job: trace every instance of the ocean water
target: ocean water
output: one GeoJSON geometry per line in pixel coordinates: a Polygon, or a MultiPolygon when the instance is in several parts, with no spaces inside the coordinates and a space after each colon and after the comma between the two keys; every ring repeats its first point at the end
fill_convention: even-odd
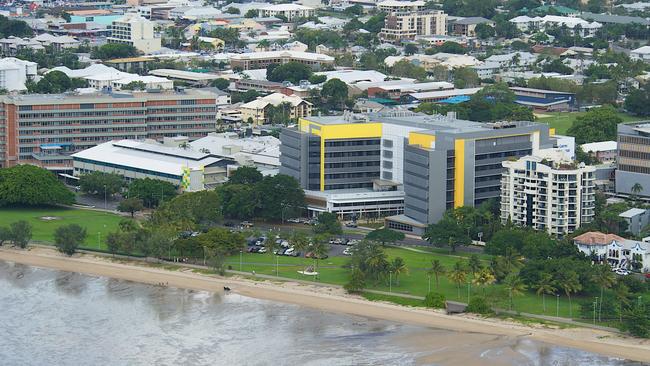
{"type": "Polygon", "coordinates": [[[545,345],[528,339],[464,333],[417,327],[360,317],[329,313],[297,306],[254,299],[232,294],[222,294],[162,287],[72,273],[37,268],[0,261],[0,365],[329,365],[584,365],[641,365],[630,361],[614,359],[577,350],[545,345]]]}

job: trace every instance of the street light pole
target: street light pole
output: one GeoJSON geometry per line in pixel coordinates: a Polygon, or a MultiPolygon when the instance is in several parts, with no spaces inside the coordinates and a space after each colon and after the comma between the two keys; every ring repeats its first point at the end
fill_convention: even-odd
{"type": "Polygon", "coordinates": [[[392,271],[390,271],[389,274],[389,292],[393,293],[392,292],[392,271]]]}
{"type": "Polygon", "coordinates": [[[429,273],[428,278],[428,293],[432,292],[431,291],[430,284],[431,280],[431,276],[429,273]]]}
{"type": "Polygon", "coordinates": [[[242,258],[243,252],[244,251],[240,250],[240,258],[239,269],[241,273],[242,270],[242,258]]]}
{"type": "Polygon", "coordinates": [[[279,276],[279,257],[280,256],[276,255],[276,276],[280,277],[279,276]]]}
{"type": "Polygon", "coordinates": [[[593,325],[595,325],[596,315],[596,306],[597,302],[593,302],[593,325]]]}
{"type": "Polygon", "coordinates": [[[100,249],[100,242],[101,232],[98,232],[98,239],[97,244],[98,242],[97,246],[98,244],[98,249],[100,249]]]}
{"type": "Polygon", "coordinates": [[[468,288],[467,296],[467,300],[469,305],[470,297],[470,293],[471,289],[470,285],[471,287],[469,280],[467,284],[468,285],[467,290],[468,288]]]}
{"type": "Polygon", "coordinates": [[[557,294],[556,295],[556,316],[559,317],[559,296],[561,295],[557,294]]]}
{"type": "Polygon", "coordinates": [[[107,187],[108,186],[104,185],[104,194],[105,192],[104,197],[104,209],[107,210],[107,187]]]}

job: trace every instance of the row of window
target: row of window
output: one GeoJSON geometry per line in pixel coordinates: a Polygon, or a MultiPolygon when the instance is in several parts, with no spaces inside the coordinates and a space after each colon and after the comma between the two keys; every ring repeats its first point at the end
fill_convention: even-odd
{"type": "Polygon", "coordinates": [[[380,164],[380,162],[378,161],[371,161],[367,162],[356,162],[334,163],[326,163],[325,166],[326,169],[331,168],[335,169],[336,168],[341,168],[362,167],[377,166],[377,168],[380,164]]]}
{"type": "Polygon", "coordinates": [[[619,135],[619,139],[618,137],[619,142],[624,143],[629,143],[641,145],[650,145],[650,138],[644,137],[629,136],[623,135],[619,135]]]}
{"type": "Polygon", "coordinates": [[[650,174],[650,166],[639,166],[624,164],[620,164],[619,163],[618,168],[620,171],[624,171],[637,173],[650,174]]]}
{"type": "Polygon", "coordinates": [[[79,162],[96,165],[107,167],[139,173],[161,177],[165,178],[181,180],[181,175],[176,175],[164,173],[159,172],[146,169],[136,168],[106,162],[102,162],[89,159],[81,158],[74,158],[74,160],[79,162]]]}
{"type": "Polygon", "coordinates": [[[405,201],[401,200],[390,200],[388,201],[373,201],[355,202],[339,203],[335,203],[334,202],[333,207],[343,207],[366,206],[389,205],[403,205],[405,201]]]}
{"type": "Polygon", "coordinates": [[[378,150],[374,150],[376,151],[359,151],[339,152],[335,152],[325,153],[325,157],[327,158],[348,157],[371,156],[376,156],[380,155],[380,151],[378,150]]]}
{"type": "Polygon", "coordinates": [[[371,182],[369,183],[357,183],[337,184],[325,185],[325,190],[329,190],[348,189],[369,188],[373,188],[373,183],[371,182]]]}
{"type": "Polygon", "coordinates": [[[626,157],[633,158],[637,159],[650,160],[650,153],[626,150],[621,150],[617,153],[622,157],[626,157]]]}
{"type": "Polygon", "coordinates": [[[326,147],[333,147],[354,146],[377,145],[381,144],[379,139],[373,139],[371,140],[346,140],[326,141],[325,144],[326,147]]]}
{"type": "Polygon", "coordinates": [[[328,179],[335,179],[358,178],[378,178],[380,175],[378,171],[376,172],[363,172],[345,173],[325,174],[325,178],[328,179]]]}

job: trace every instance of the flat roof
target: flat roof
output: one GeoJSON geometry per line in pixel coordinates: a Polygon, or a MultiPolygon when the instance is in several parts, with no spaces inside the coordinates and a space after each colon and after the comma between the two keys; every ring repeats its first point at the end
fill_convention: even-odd
{"type": "Polygon", "coordinates": [[[207,81],[217,79],[222,77],[218,75],[210,73],[201,73],[181,70],[169,69],[157,69],[149,71],[149,74],[162,77],[167,77],[171,78],[188,80],[193,81],[207,81]]]}
{"type": "Polygon", "coordinates": [[[222,160],[221,158],[211,157],[206,154],[202,156],[197,155],[193,152],[187,152],[180,148],[172,148],[141,141],[127,140],[122,140],[118,141],[110,141],[79,152],[72,155],[73,159],[86,159],[94,161],[113,164],[135,169],[140,169],[178,176],[182,176],[182,170],[185,166],[191,169],[198,169],[222,160]]]}
{"type": "Polygon", "coordinates": [[[128,58],[122,58],[114,59],[106,61],[104,62],[111,63],[118,63],[137,62],[143,62],[152,61],[152,58],[148,57],[132,57],[128,58]]]}
{"type": "Polygon", "coordinates": [[[216,98],[216,95],[205,89],[186,89],[181,92],[172,91],[148,92],[144,91],[139,93],[135,91],[131,92],[124,91],[108,93],[100,92],[89,94],[34,94],[10,95],[0,96],[0,101],[4,101],[12,104],[22,105],[37,104],[52,104],[75,103],[100,103],[109,101],[114,102],[145,102],[151,100],[174,100],[204,98],[216,98]]]}
{"type": "Polygon", "coordinates": [[[647,210],[638,208],[632,208],[619,214],[619,217],[627,218],[631,218],[635,216],[643,214],[647,212],[647,210]]]}

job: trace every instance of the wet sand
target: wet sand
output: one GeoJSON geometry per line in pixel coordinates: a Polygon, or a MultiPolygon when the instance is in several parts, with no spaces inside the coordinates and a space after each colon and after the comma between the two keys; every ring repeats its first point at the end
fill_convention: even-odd
{"type": "MultiPolygon", "coordinates": [[[[219,292],[227,285],[236,293],[250,297],[294,304],[327,311],[380,319],[401,323],[471,333],[476,333],[516,339],[523,337],[555,345],[580,349],[590,352],[642,362],[650,363],[650,341],[620,335],[608,332],[583,328],[553,329],[534,327],[492,319],[485,319],[468,316],[449,316],[439,311],[412,308],[389,304],[368,301],[362,298],[345,294],[343,290],[288,282],[253,281],[245,279],[223,278],[198,274],[190,271],[172,271],[133,264],[114,263],[108,258],[86,255],[77,255],[71,258],[63,256],[52,249],[37,247],[27,251],[0,248],[0,259],[33,266],[108,277],[150,284],[166,283],[172,287],[219,292]]],[[[460,334],[456,337],[449,337],[442,341],[448,347],[457,347],[466,343],[466,335],[460,334]]],[[[461,358],[455,364],[471,365],[477,362],[476,354],[466,352],[456,356],[461,358]]],[[[441,362],[446,361],[438,358],[450,352],[423,358],[422,363],[441,362]]],[[[419,338],[415,337],[404,342],[417,343],[419,338]]]]}

